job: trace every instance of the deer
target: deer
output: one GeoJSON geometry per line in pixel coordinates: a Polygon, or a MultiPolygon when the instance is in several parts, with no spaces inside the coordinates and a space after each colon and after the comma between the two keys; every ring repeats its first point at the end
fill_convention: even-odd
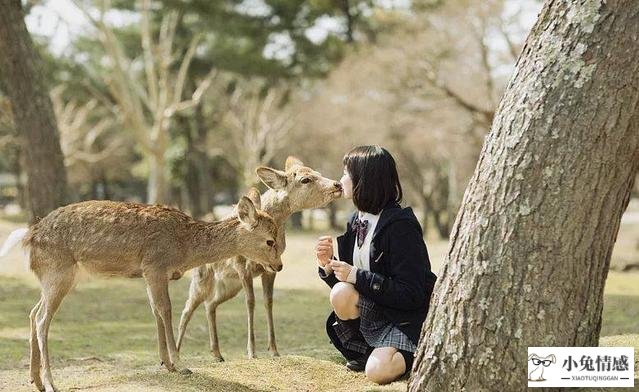
{"type": "MultiPolygon", "coordinates": [[[[31,382],[41,391],[51,392],[56,390],[51,373],[48,345],[48,332],[53,316],[74,284],[77,271],[81,267],[89,273],[114,277],[141,278],[145,280],[149,302],[156,322],[159,358],[168,371],[190,374],[190,369],[181,368],[173,331],[168,285],[169,281],[178,279],[187,271],[207,263],[213,264],[238,255],[250,258],[266,270],[274,273],[283,269],[278,246],[278,226],[270,215],[259,209],[259,191],[251,190],[251,198],[243,195],[236,207],[238,215],[210,223],[196,220],[180,210],[168,206],[98,200],[79,202],[58,208],[25,229],[18,229],[9,237],[13,245],[20,241],[27,252],[29,267],[39,280],[42,289],[40,299],[30,312],[31,333],[30,340],[30,368],[31,382]]],[[[2,250],[5,254],[11,246],[4,245],[2,250]]]]}
{"type": "MultiPolygon", "coordinates": [[[[250,257],[237,256],[220,263],[208,264],[193,270],[188,297],[179,322],[177,346],[179,351],[184,341],[186,328],[195,310],[204,302],[208,323],[210,348],[214,361],[219,362],[225,361],[220,351],[217,331],[216,312],[218,305],[236,296],[244,288],[247,313],[247,357],[251,359],[256,358],[255,351],[254,315],[255,297],[253,286],[253,279],[261,276],[264,301],[267,314],[268,342],[268,350],[272,356],[279,356],[275,338],[273,315],[273,289],[276,274],[263,268],[259,263],[255,263],[250,257]]],[[[285,222],[292,213],[308,209],[323,207],[342,196],[342,187],[340,182],[323,177],[320,173],[304,165],[302,161],[292,155],[286,159],[284,171],[262,166],[256,169],[257,176],[269,188],[264,194],[260,195],[264,211],[273,217],[278,227],[278,250],[282,252],[286,249],[285,230],[285,222]]]]}

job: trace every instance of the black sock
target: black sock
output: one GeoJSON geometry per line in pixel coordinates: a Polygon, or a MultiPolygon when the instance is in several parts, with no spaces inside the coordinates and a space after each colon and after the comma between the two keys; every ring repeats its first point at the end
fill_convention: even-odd
{"type": "Polygon", "coordinates": [[[359,332],[360,324],[360,319],[359,317],[355,319],[343,320],[337,317],[337,321],[342,324],[354,330],[355,331],[359,332]]]}

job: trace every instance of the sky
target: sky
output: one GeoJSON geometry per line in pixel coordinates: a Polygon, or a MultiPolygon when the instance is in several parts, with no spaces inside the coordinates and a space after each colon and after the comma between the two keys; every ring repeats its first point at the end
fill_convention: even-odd
{"type": "MultiPolygon", "coordinates": [[[[69,45],[73,36],[90,33],[91,27],[87,19],[71,0],[46,0],[43,5],[35,6],[27,17],[26,22],[29,31],[33,34],[44,36],[48,38],[51,51],[56,54],[62,54],[69,45]]],[[[315,43],[320,43],[332,32],[340,32],[342,27],[338,20],[333,17],[326,16],[317,19],[315,25],[308,29],[306,33],[307,38],[315,43]]],[[[274,34],[271,38],[271,43],[264,48],[264,57],[285,59],[291,51],[292,40],[284,34],[274,34]]],[[[245,0],[237,8],[250,15],[264,15],[269,13],[269,6],[262,0],[245,0]]],[[[128,24],[136,21],[137,15],[111,11],[106,14],[109,22],[118,25],[128,24]]],[[[410,5],[410,0],[375,0],[380,7],[407,9],[410,5]]]]}
{"type": "MultiPolygon", "coordinates": [[[[50,50],[57,55],[63,54],[68,47],[73,37],[83,34],[90,34],[92,28],[84,15],[76,6],[72,0],[46,0],[43,5],[35,6],[27,17],[26,21],[28,28],[32,34],[43,36],[48,39],[50,50]]],[[[504,11],[505,16],[518,14],[520,19],[518,25],[523,27],[522,31],[508,32],[515,36],[525,37],[530,27],[534,24],[541,5],[541,1],[506,0],[504,11]]],[[[277,59],[285,63],[292,58],[291,55],[294,51],[294,44],[288,33],[274,33],[269,38],[269,43],[264,47],[263,57],[277,59]]],[[[344,26],[337,17],[324,16],[317,19],[314,26],[310,27],[305,34],[309,40],[318,44],[324,41],[329,34],[343,32],[344,26]]],[[[237,9],[250,15],[268,15],[270,8],[263,0],[244,0],[237,9]]],[[[108,21],[117,26],[135,23],[139,18],[138,14],[118,11],[108,11],[106,17],[108,21]]],[[[391,9],[409,9],[412,0],[375,0],[378,6],[391,9]]],[[[493,38],[488,37],[488,44],[499,51],[500,47],[505,45],[503,41],[498,35],[493,38]]],[[[495,69],[496,77],[510,74],[512,70],[512,63],[495,69]]]]}

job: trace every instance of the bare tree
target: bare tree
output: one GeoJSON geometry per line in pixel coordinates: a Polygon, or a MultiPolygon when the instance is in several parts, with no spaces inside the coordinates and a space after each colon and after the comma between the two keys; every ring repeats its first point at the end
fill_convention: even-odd
{"type": "Polygon", "coordinates": [[[214,147],[213,152],[224,156],[235,170],[244,187],[248,188],[259,183],[254,171],[257,166],[269,164],[281,148],[285,145],[288,136],[295,123],[293,115],[286,103],[286,90],[281,87],[268,87],[264,92],[261,84],[248,81],[237,87],[230,98],[227,112],[222,125],[228,131],[220,133],[217,139],[212,140],[214,147]]]}
{"type": "Polygon", "coordinates": [[[100,6],[99,17],[94,18],[90,12],[80,4],[76,3],[97,30],[99,34],[99,38],[112,67],[112,73],[104,76],[106,84],[117,103],[123,122],[132,133],[148,161],[149,173],[147,202],[152,203],[165,203],[168,196],[168,185],[165,155],[170,143],[169,131],[174,115],[178,112],[193,108],[198,104],[209,87],[215,75],[214,68],[198,84],[189,99],[183,99],[188,70],[201,38],[199,35],[194,36],[187,48],[174,48],[177,27],[180,15],[174,11],[165,13],[161,19],[158,37],[154,37],[151,21],[150,0],[142,1],[140,32],[141,46],[143,50],[141,57],[143,72],[136,72],[135,62],[127,57],[118,38],[105,19],[106,11],[110,8],[108,0],[102,0],[100,6]],[[178,68],[174,64],[180,59],[178,68]]]}
{"type": "Polygon", "coordinates": [[[63,98],[65,87],[61,85],[52,90],[51,97],[60,131],[61,146],[64,156],[70,183],[79,191],[84,184],[91,184],[92,198],[108,198],[107,183],[108,178],[120,177],[122,173],[126,173],[132,157],[131,142],[123,132],[117,132],[118,125],[111,111],[103,105],[96,99],[92,99],[82,104],[73,99],[67,102],[63,98]],[[101,195],[94,189],[98,184],[102,189],[101,195]]]}
{"type": "MultiPolygon", "coordinates": [[[[403,17],[402,23],[384,34],[379,34],[376,46],[361,46],[357,52],[347,56],[326,81],[312,90],[312,98],[300,106],[301,127],[299,131],[322,140],[330,140],[342,153],[356,144],[380,143],[391,147],[400,157],[400,174],[407,190],[407,200],[420,206],[424,216],[428,215],[441,235],[447,235],[461,202],[463,191],[474,169],[482,143],[494,116],[497,101],[506,83],[502,70],[511,68],[516,59],[512,56],[526,36],[519,34],[520,17],[504,13],[504,0],[473,2],[463,0],[450,0],[403,17]]],[[[327,145],[321,145],[312,156],[320,157],[326,153],[327,145]]]]}
{"type": "Polygon", "coordinates": [[[11,100],[14,123],[22,138],[22,150],[25,155],[29,217],[30,222],[46,215],[52,210],[67,202],[67,181],[55,118],[47,87],[43,75],[41,62],[26,27],[21,2],[17,0],[1,0],[0,5],[0,75],[2,89],[11,100]]]}
{"type": "Polygon", "coordinates": [[[502,99],[453,228],[446,262],[430,303],[430,311],[424,324],[409,386],[411,391],[485,391],[526,389],[527,346],[597,346],[599,338],[603,303],[603,290],[609,268],[611,253],[639,166],[639,48],[637,44],[639,3],[629,0],[615,2],[587,1],[547,1],[525,44],[512,78],[502,99]]]}

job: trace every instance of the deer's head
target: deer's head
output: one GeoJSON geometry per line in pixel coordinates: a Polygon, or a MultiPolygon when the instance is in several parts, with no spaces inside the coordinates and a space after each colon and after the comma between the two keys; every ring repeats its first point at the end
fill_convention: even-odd
{"type": "Polygon", "coordinates": [[[241,237],[240,238],[241,255],[262,265],[268,270],[272,272],[277,272],[282,270],[282,263],[277,243],[278,231],[278,227],[272,217],[260,210],[261,206],[260,195],[256,188],[251,188],[248,194],[242,197],[237,205],[238,218],[240,222],[241,237]]]}
{"type": "Polygon", "coordinates": [[[340,182],[324,177],[318,172],[309,167],[305,166],[302,161],[290,155],[286,161],[284,171],[279,170],[268,167],[261,166],[256,169],[256,173],[262,182],[268,187],[277,191],[282,191],[286,192],[292,213],[306,209],[319,208],[324,206],[336,199],[342,197],[342,187],[340,182]]]}

